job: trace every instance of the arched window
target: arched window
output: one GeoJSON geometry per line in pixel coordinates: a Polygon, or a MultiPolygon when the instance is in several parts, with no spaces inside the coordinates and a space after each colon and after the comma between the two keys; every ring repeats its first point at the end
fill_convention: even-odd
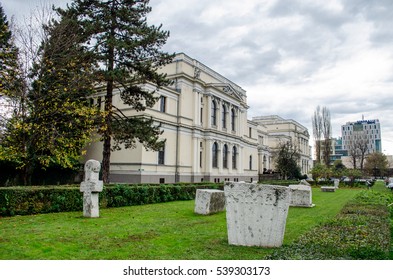
{"type": "Polygon", "coordinates": [[[231,127],[232,131],[235,131],[236,128],[235,123],[236,117],[235,110],[233,107],[231,110],[231,127]]]}
{"type": "Polygon", "coordinates": [[[218,146],[217,142],[214,142],[213,146],[212,147],[212,166],[213,168],[217,168],[218,166],[218,146]]]}
{"type": "Polygon", "coordinates": [[[224,104],[222,107],[222,127],[224,130],[227,126],[226,118],[227,110],[226,106],[224,104]]]}
{"type": "Polygon", "coordinates": [[[232,153],[232,167],[233,169],[237,169],[237,150],[236,146],[233,146],[232,153]]]}
{"type": "Polygon", "coordinates": [[[217,125],[217,105],[215,101],[213,100],[211,104],[211,124],[215,126],[217,125]]]}
{"type": "Polygon", "coordinates": [[[249,170],[252,170],[252,155],[250,155],[249,160],[249,170]]]}
{"type": "Polygon", "coordinates": [[[223,168],[228,168],[228,146],[225,144],[223,147],[223,168]]]}

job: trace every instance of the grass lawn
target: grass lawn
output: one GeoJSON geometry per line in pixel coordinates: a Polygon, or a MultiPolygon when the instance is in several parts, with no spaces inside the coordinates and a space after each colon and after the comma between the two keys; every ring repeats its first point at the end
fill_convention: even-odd
{"type": "MultiPolygon", "coordinates": [[[[107,209],[101,209],[99,218],[93,219],[83,218],[81,212],[74,212],[0,218],[0,259],[6,260],[23,259],[45,260],[50,259],[64,260],[73,259],[88,259],[92,260],[107,259],[148,259],[152,260],[173,259],[217,260],[232,259],[261,259],[273,249],[234,246],[228,245],[227,240],[225,213],[221,213],[209,216],[202,216],[194,214],[194,201],[178,201],[166,203],[107,209]]],[[[309,229],[332,218],[337,214],[347,201],[351,199],[358,193],[359,189],[339,189],[336,193],[321,192],[319,188],[313,188],[313,198],[314,208],[290,208],[288,216],[284,243],[289,244],[309,229]]]]}

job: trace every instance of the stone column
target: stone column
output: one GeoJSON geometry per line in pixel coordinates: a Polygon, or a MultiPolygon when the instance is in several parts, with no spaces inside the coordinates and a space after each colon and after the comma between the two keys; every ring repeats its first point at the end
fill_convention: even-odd
{"type": "Polygon", "coordinates": [[[84,181],[80,185],[80,191],[83,192],[83,216],[92,218],[99,217],[99,194],[103,189],[103,182],[99,180],[99,173],[101,165],[98,161],[94,160],[88,160],[85,165],[84,169],[85,175],[84,181]]]}

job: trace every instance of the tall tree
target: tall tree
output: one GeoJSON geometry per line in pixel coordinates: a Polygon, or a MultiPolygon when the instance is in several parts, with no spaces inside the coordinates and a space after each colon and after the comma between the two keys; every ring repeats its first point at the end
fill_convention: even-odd
{"type": "Polygon", "coordinates": [[[329,166],[330,162],[330,157],[332,149],[331,147],[332,143],[331,134],[332,134],[331,123],[331,117],[329,109],[327,107],[323,107],[322,110],[322,131],[324,138],[324,144],[323,157],[325,165],[329,166]]]}
{"type": "Polygon", "coordinates": [[[365,164],[365,170],[369,175],[374,176],[384,176],[388,168],[389,164],[387,158],[383,153],[375,152],[368,155],[365,164]]]}
{"type": "Polygon", "coordinates": [[[48,37],[42,44],[40,53],[41,57],[39,64],[35,64],[32,73],[34,80],[29,96],[32,109],[29,117],[33,131],[31,140],[34,150],[33,155],[41,166],[48,167],[51,163],[65,168],[74,168],[79,161],[83,149],[89,141],[93,132],[99,123],[100,115],[89,103],[89,98],[93,92],[93,70],[94,66],[92,55],[84,49],[82,32],[76,22],[65,17],[58,20],[52,20],[50,25],[46,26],[48,37]]]}
{"type": "Polygon", "coordinates": [[[369,151],[369,141],[368,136],[363,129],[361,125],[358,126],[354,126],[354,129],[352,133],[347,141],[348,153],[349,156],[354,169],[360,168],[358,169],[363,170],[365,160],[367,155],[369,151]]]}
{"type": "Polygon", "coordinates": [[[117,108],[113,104],[113,93],[118,90],[123,103],[138,111],[142,111],[154,105],[157,100],[154,96],[155,90],[150,90],[142,86],[147,83],[153,83],[157,89],[170,83],[165,74],[157,74],[158,68],[170,62],[174,56],[160,50],[169,36],[169,32],[161,30],[162,26],[147,25],[147,14],[151,11],[148,0],[76,0],[65,10],[57,10],[63,15],[76,20],[83,30],[86,44],[95,55],[96,63],[101,66],[97,69],[97,82],[105,84],[105,124],[101,130],[103,141],[103,157],[102,166],[104,183],[109,181],[110,159],[112,148],[120,148],[121,143],[127,148],[134,147],[136,140],[140,142],[148,149],[159,150],[163,144],[159,139],[161,132],[159,127],[153,125],[153,120],[144,118],[131,118],[126,116],[117,108]]]}
{"type": "MultiPolygon", "coordinates": [[[[65,18],[58,21],[54,20],[44,28],[41,46],[38,50],[29,45],[23,45],[26,65],[23,71],[23,80],[26,85],[21,92],[18,102],[19,108],[8,122],[2,140],[2,144],[0,148],[0,158],[12,162],[21,172],[21,176],[25,185],[30,183],[30,179],[34,170],[53,166],[65,168],[73,168],[79,166],[79,160],[84,147],[91,138],[92,132],[96,129],[99,119],[100,113],[89,105],[89,97],[93,91],[94,61],[89,52],[85,51],[85,47],[81,28],[73,21],[65,18]]],[[[27,34],[32,33],[28,33],[21,35],[25,42],[27,34]]]]}
{"type": "Polygon", "coordinates": [[[14,37],[10,29],[10,27],[2,7],[0,5],[0,98],[8,97],[2,100],[3,106],[7,106],[8,110],[2,110],[0,120],[1,124],[0,143],[0,160],[8,162],[15,162],[19,165],[26,157],[26,149],[25,145],[26,133],[25,119],[27,115],[24,104],[24,100],[26,87],[22,76],[19,61],[19,51],[14,42],[14,37]]]}
{"type": "Polygon", "coordinates": [[[278,148],[275,155],[276,167],[277,171],[279,171],[281,175],[285,180],[289,177],[294,178],[298,178],[301,176],[300,172],[300,168],[298,165],[298,161],[300,157],[300,153],[298,147],[291,142],[293,141],[289,141],[285,142],[279,143],[278,148]]]}
{"type": "Polygon", "coordinates": [[[316,152],[316,162],[319,163],[320,163],[321,159],[321,147],[322,127],[322,120],[320,106],[318,105],[312,117],[312,122],[313,134],[315,142],[316,152]]]}
{"type": "Polygon", "coordinates": [[[11,97],[16,95],[18,91],[18,86],[20,86],[19,70],[18,59],[18,50],[14,43],[14,41],[7,18],[0,3],[0,95],[10,96],[11,97]]]}

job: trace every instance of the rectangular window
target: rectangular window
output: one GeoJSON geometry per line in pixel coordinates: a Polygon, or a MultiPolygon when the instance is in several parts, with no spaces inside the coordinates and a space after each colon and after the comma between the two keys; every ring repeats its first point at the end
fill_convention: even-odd
{"type": "Polygon", "coordinates": [[[250,126],[249,131],[249,138],[252,138],[252,129],[250,126]]]}
{"type": "Polygon", "coordinates": [[[97,102],[97,107],[100,111],[101,109],[101,104],[102,100],[101,97],[98,97],[97,102]]]}
{"type": "Polygon", "coordinates": [[[166,112],[166,97],[162,96],[160,98],[160,112],[166,112]]]}
{"type": "Polygon", "coordinates": [[[162,165],[165,164],[165,147],[161,148],[158,152],[158,164],[162,165]]]}

